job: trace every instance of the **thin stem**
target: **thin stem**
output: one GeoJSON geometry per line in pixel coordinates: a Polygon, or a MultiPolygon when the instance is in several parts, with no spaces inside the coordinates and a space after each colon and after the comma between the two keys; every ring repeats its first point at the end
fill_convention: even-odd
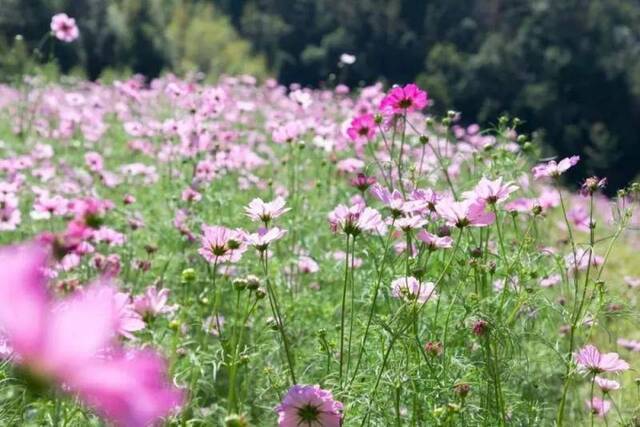
{"type": "Polygon", "coordinates": [[[347,289],[348,285],[349,273],[350,240],[350,235],[348,233],[346,236],[345,265],[345,272],[343,286],[341,309],[340,343],[339,366],[339,382],[342,387],[343,370],[344,352],[344,338],[345,322],[346,300],[347,289]]]}
{"type": "Polygon", "coordinates": [[[280,332],[287,361],[290,373],[292,384],[297,384],[295,376],[293,359],[290,351],[288,339],[284,327],[281,314],[278,303],[277,296],[269,278],[268,267],[268,258],[267,251],[261,251],[261,255],[267,290],[272,307],[272,311],[277,323],[277,327],[280,332]]]}

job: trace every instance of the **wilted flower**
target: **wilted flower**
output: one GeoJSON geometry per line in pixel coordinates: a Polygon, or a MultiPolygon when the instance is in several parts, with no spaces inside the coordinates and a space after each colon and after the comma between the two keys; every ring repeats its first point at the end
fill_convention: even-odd
{"type": "Polygon", "coordinates": [[[282,401],[275,409],[278,415],[278,427],[298,427],[302,426],[325,427],[342,427],[342,412],[343,406],[341,402],[336,401],[330,391],[322,389],[316,385],[295,385],[291,387],[282,401]]]}
{"type": "Polygon", "coordinates": [[[581,187],[580,192],[583,196],[587,196],[605,188],[607,182],[606,178],[599,179],[598,177],[594,176],[586,179],[581,187]]]}

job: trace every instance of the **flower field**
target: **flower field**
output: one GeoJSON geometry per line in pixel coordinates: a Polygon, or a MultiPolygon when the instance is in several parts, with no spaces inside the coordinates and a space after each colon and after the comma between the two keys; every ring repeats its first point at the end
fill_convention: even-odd
{"type": "Polygon", "coordinates": [[[314,90],[257,81],[250,76],[224,77],[214,86],[168,76],[147,84],[139,77],[107,84],[70,80],[52,84],[35,77],[0,91],[0,425],[67,426],[362,426],[635,425],[640,422],[638,382],[640,336],[638,332],[637,185],[619,191],[614,199],[600,194],[607,180],[587,176],[578,193],[562,187],[561,178],[580,158],[542,159],[515,118],[499,117],[490,129],[462,125],[460,112],[431,116],[427,91],[415,85],[314,90]]]}

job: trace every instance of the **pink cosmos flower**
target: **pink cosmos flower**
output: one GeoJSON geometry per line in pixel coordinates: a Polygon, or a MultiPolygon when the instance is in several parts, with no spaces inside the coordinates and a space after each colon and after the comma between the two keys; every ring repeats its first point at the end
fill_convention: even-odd
{"type": "Polygon", "coordinates": [[[561,282],[562,278],[560,274],[553,274],[555,275],[548,276],[540,280],[540,286],[546,288],[552,287],[553,286],[561,282]]]}
{"type": "Polygon", "coordinates": [[[586,232],[589,230],[589,213],[585,207],[581,206],[577,206],[570,209],[567,213],[567,218],[575,227],[578,230],[586,232]]]}
{"type": "Polygon", "coordinates": [[[115,292],[111,285],[105,282],[98,283],[63,300],[54,301],[48,293],[44,274],[47,258],[45,251],[33,244],[0,249],[0,327],[12,350],[14,361],[33,376],[43,381],[58,384],[63,390],[74,394],[104,417],[118,425],[129,427],[143,427],[154,423],[178,406],[182,400],[182,394],[167,383],[165,363],[157,356],[149,352],[132,351],[126,354],[119,348],[116,339],[117,315],[114,298],[115,292]]]}
{"type": "Polygon", "coordinates": [[[395,218],[412,213],[420,209],[424,204],[417,202],[407,202],[401,193],[401,192],[395,189],[391,191],[379,184],[375,184],[370,189],[371,194],[380,201],[391,211],[391,215],[395,218]]]}
{"type": "Polygon", "coordinates": [[[114,295],[114,307],[116,314],[116,328],[119,334],[127,338],[131,339],[135,338],[132,333],[141,330],[145,328],[145,323],[140,314],[136,311],[134,306],[128,293],[119,292],[114,295]]]}
{"type": "Polygon", "coordinates": [[[256,233],[251,233],[246,236],[246,242],[254,247],[260,251],[264,251],[268,248],[269,244],[282,238],[288,231],[278,227],[274,227],[269,229],[264,227],[260,227],[256,233]]]}
{"type": "Polygon", "coordinates": [[[278,427],[342,427],[342,416],[343,404],[333,399],[331,391],[322,389],[317,385],[295,385],[291,387],[282,401],[275,409],[278,415],[278,427]]]}
{"type": "Polygon", "coordinates": [[[88,169],[93,172],[100,172],[104,169],[104,164],[103,157],[99,153],[95,152],[89,152],[85,154],[84,159],[88,169]]]}
{"type": "Polygon", "coordinates": [[[375,177],[365,175],[364,173],[359,173],[351,179],[350,184],[362,192],[365,192],[368,188],[376,183],[375,177]]]}
{"type": "Polygon", "coordinates": [[[586,405],[588,409],[598,416],[603,417],[607,414],[611,407],[611,402],[598,397],[593,397],[592,401],[585,400],[586,405]]]}
{"type": "Polygon", "coordinates": [[[447,236],[440,237],[430,233],[426,230],[422,230],[415,236],[420,240],[425,243],[427,249],[432,251],[438,249],[452,248],[453,240],[451,237],[447,236]]]}
{"type": "Polygon", "coordinates": [[[256,222],[261,221],[267,226],[271,220],[279,217],[290,210],[290,208],[285,208],[286,200],[282,197],[278,197],[270,202],[264,202],[262,199],[258,198],[253,199],[245,208],[245,213],[252,221],[256,222]]]}
{"type": "Polygon", "coordinates": [[[363,231],[369,231],[384,232],[384,225],[380,213],[376,210],[365,206],[361,204],[356,204],[349,207],[341,204],[328,214],[328,219],[331,229],[334,233],[341,231],[349,235],[357,236],[363,231]]]}
{"type": "Polygon", "coordinates": [[[624,278],[623,278],[626,284],[631,288],[636,288],[640,287],[640,277],[624,276],[624,278]]]}
{"type": "Polygon", "coordinates": [[[392,294],[395,298],[402,299],[409,302],[417,301],[418,303],[423,304],[430,300],[431,298],[436,299],[437,295],[435,291],[435,285],[431,282],[419,282],[416,278],[409,276],[411,277],[404,277],[396,279],[391,282],[392,294]]]}
{"type": "Polygon", "coordinates": [[[202,194],[190,187],[188,187],[183,190],[181,194],[181,198],[183,201],[191,203],[192,202],[199,202],[202,198],[202,194]]]}
{"type": "Polygon", "coordinates": [[[53,16],[50,24],[51,30],[56,38],[60,40],[68,43],[73,41],[79,37],[79,31],[74,18],[70,17],[64,13],[60,13],[53,16]]]}
{"type": "Polygon", "coordinates": [[[591,345],[587,345],[574,354],[574,359],[577,365],[578,372],[585,373],[600,373],[607,372],[616,373],[627,370],[630,368],[627,362],[619,358],[617,353],[611,353],[601,354],[595,346],[591,345]]]}
{"type": "Polygon", "coordinates": [[[397,218],[394,223],[396,227],[404,231],[404,232],[408,232],[414,229],[420,228],[426,224],[426,220],[418,215],[413,215],[397,218]]]}
{"type": "Polygon", "coordinates": [[[510,183],[503,183],[503,178],[501,177],[492,181],[483,176],[476,186],[473,191],[464,193],[464,197],[468,199],[473,199],[475,198],[483,200],[486,204],[493,204],[505,202],[510,194],[519,189],[519,187],[510,183]]]}
{"type": "Polygon", "coordinates": [[[611,391],[617,390],[620,388],[620,384],[618,381],[612,380],[607,379],[600,376],[596,376],[595,378],[595,382],[603,393],[607,393],[611,391]]]}
{"type": "MultiPolygon", "coordinates": [[[[344,263],[347,256],[346,252],[342,251],[336,251],[332,253],[332,258],[336,261],[342,263],[344,263]]],[[[360,258],[357,257],[353,258],[353,264],[354,268],[358,268],[362,266],[363,262],[364,261],[360,258]]],[[[351,262],[351,257],[350,259],[350,264],[351,262]]]]}
{"type": "Polygon", "coordinates": [[[568,270],[572,272],[576,269],[582,271],[587,269],[589,265],[589,261],[591,261],[591,267],[598,267],[602,265],[605,259],[601,256],[594,254],[589,255],[589,250],[582,248],[577,248],[575,255],[575,259],[573,252],[565,256],[565,263],[568,270]]]}
{"type": "Polygon", "coordinates": [[[535,179],[538,179],[546,177],[555,177],[559,176],[567,170],[578,163],[581,157],[577,156],[573,156],[571,157],[562,159],[560,162],[556,163],[556,161],[552,160],[550,162],[538,165],[533,168],[532,171],[535,179]]]}
{"type": "Polygon", "coordinates": [[[319,266],[315,260],[308,256],[301,256],[298,260],[298,268],[300,272],[305,273],[315,273],[319,271],[319,266]]]}
{"type": "Polygon", "coordinates": [[[403,87],[397,86],[391,89],[387,95],[382,100],[380,104],[380,109],[384,111],[391,111],[397,114],[417,110],[422,110],[427,104],[427,93],[414,84],[408,84],[403,87]]]}
{"type": "Polygon", "coordinates": [[[134,300],[135,311],[144,317],[149,316],[156,316],[173,312],[178,308],[177,305],[168,305],[169,289],[164,288],[159,290],[154,286],[149,286],[143,295],[136,296],[134,300]]]}
{"type": "Polygon", "coordinates": [[[0,193],[0,231],[11,231],[16,229],[21,222],[22,218],[18,205],[18,198],[12,193],[0,193]]]}
{"type": "Polygon", "coordinates": [[[636,352],[640,352],[640,341],[636,340],[632,340],[623,338],[620,338],[617,340],[617,344],[626,349],[632,351],[636,352]]]}
{"type": "Polygon", "coordinates": [[[297,139],[304,131],[301,125],[297,122],[289,122],[282,126],[276,128],[272,133],[272,138],[274,142],[279,143],[290,143],[297,139]]]}
{"type": "Polygon", "coordinates": [[[347,130],[347,134],[351,140],[361,142],[365,142],[369,141],[374,138],[376,131],[376,125],[375,120],[373,114],[364,114],[353,119],[350,126],[347,130]]]}
{"type": "Polygon", "coordinates": [[[486,205],[484,201],[480,200],[471,200],[455,201],[450,198],[445,198],[438,202],[436,206],[436,213],[446,221],[447,225],[462,228],[467,226],[478,227],[482,227],[490,225],[495,221],[495,217],[494,213],[486,211],[486,205]]]}
{"type": "Polygon", "coordinates": [[[245,237],[243,232],[239,230],[233,230],[220,226],[211,226],[203,225],[203,234],[201,237],[201,247],[198,251],[208,262],[235,262],[239,261],[242,255],[246,250],[246,246],[244,243],[245,237]]]}

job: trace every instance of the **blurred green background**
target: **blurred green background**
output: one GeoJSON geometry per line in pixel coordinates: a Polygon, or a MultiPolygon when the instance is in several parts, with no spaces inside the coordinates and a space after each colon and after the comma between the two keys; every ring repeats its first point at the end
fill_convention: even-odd
{"type": "Polygon", "coordinates": [[[62,11],[77,19],[82,38],[71,44],[51,43],[42,47],[43,52],[51,51],[61,72],[108,80],[134,72],[153,77],[169,71],[182,75],[199,70],[211,81],[221,74],[249,73],[261,78],[274,76],[284,83],[298,82],[309,86],[362,85],[381,80],[388,83],[416,82],[429,91],[436,113],[452,109],[464,112],[463,121],[491,125],[503,112],[524,119],[526,131],[535,132],[549,155],[581,154],[583,160],[572,176],[573,180],[591,173],[608,177],[612,191],[638,176],[640,163],[640,0],[214,0],[0,0],[0,79],[10,81],[33,67],[29,66],[30,53],[39,44],[53,14],[62,11]],[[338,64],[341,53],[355,54],[357,62],[346,67],[338,64]]]}

